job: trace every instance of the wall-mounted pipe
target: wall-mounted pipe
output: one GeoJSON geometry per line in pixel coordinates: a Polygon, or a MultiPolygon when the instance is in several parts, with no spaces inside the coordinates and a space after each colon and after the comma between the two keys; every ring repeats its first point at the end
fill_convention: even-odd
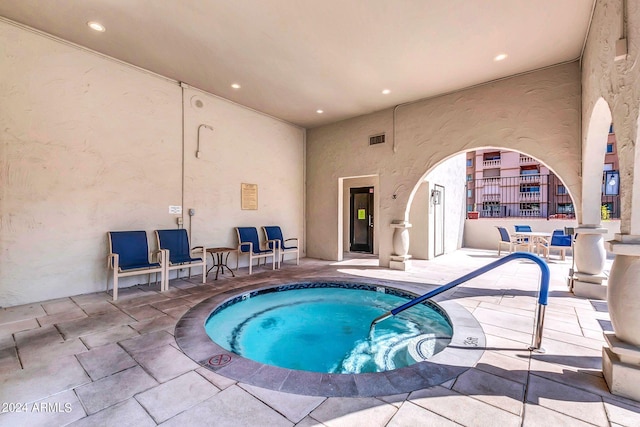
{"type": "Polygon", "coordinates": [[[201,124],[198,126],[197,133],[197,141],[196,158],[200,158],[200,131],[203,127],[208,129],[212,131],[214,130],[213,127],[205,124],[201,124]]]}

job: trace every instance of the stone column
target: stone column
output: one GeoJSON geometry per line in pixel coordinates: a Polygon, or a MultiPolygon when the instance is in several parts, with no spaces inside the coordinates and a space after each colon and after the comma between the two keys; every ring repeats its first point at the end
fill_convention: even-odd
{"type": "Polygon", "coordinates": [[[608,347],[603,347],[603,373],[611,393],[640,401],[640,247],[640,235],[630,235],[616,234],[615,240],[607,242],[607,249],[616,255],[611,270],[608,287],[608,308],[615,333],[604,333],[608,347]]]}
{"type": "Polygon", "coordinates": [[[571,289],[576,296],[593,299],[601,299],[603,300],[607,298],[607,278],[603,273],[606,260],[606,253],[604,243],[604,234],[607,233],[607,229],[594,225],[581,225],[575,231],[577,234],[574,246],[574,258],[576,269],[570,281],[571,285],[571,289]]]}
{"type": "Polygon", "coordinates": [[[409,243],[409,228],[413,226],[408,221],[400,220],[394,220],[390,226],[394,228],[393,239],[393,251],[390,262],[390,268],[393,269],[407,271],[411,266],[411,260],[410,262],[411,255],[408,255],[409,243]]]}

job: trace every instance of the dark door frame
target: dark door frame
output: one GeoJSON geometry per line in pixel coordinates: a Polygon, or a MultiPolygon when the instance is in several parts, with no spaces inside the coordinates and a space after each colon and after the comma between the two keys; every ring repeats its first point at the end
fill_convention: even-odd
{"type": "Polygon", "coordinates": [[[373,225],[374,211],[374,199],[373,186],[366,187],[350,188],[350,228],[349,232],[350,236],[349,241],[349,248],[350,252],[356,252],[373,253],[373,237],[374,229],[373,225]],[[360,243],[358,244],[354,243],[355,219],[356,217],[355,200],[354,194],[368,194],[368,198],[366,210],[366,222],[367,243],[365,244],[360,243]]]}

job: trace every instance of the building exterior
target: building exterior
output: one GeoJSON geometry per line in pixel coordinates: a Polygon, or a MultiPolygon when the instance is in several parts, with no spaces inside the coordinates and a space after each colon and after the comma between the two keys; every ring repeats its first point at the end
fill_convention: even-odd
{"type": "MultiPolygon", "coordinates": [[[[564,183],[543,164],[528,155],[508,150],[488,149],[466,152],[466,212],[478,212],[477,217],[527,217],[569,219],[575,218],[574,204],[564,183]]],[[[602,219],[619,218],[619,177],[615,135],[611,126],[609,130],[604,164],[602,194],[602,219]]],[[[467,214],[472,218],[477,214],[467,214]]]]}

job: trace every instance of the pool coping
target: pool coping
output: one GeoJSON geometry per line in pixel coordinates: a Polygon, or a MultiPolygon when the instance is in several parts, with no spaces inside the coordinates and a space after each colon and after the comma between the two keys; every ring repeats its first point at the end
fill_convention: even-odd
{"type": "Polygon", "coordinates": [[[448,346],[428,360],[390,371],[375,373],[347,374],[333,374],[287,369],[264,364],[242,357],[223,348],[214,342],[206,333],[204,325],[211,312],[217,307],[227,301],[245,293],[297,283],[336,282],[348,284],[364,284],[392,288],[415,295],[409,288],[413,284],[388,280],[372,279],[349,280],[342,277],[315,277],[309,280],[267,280],[253,285],[222,292],[203,301],[192,308],[177,322],[174,335],[178,345],[185,354],[202,366],[216,373],[243,383],[287,393],[329,397],[360,397],[387,396],[410,392],[444,383],[458,376],[475,365],[482,355],[486,346],[486,338],[478,321],[462,306],[452,301],[442,300],[435,302],[447,313],[453,328],[453,335],[448,346]]]}

